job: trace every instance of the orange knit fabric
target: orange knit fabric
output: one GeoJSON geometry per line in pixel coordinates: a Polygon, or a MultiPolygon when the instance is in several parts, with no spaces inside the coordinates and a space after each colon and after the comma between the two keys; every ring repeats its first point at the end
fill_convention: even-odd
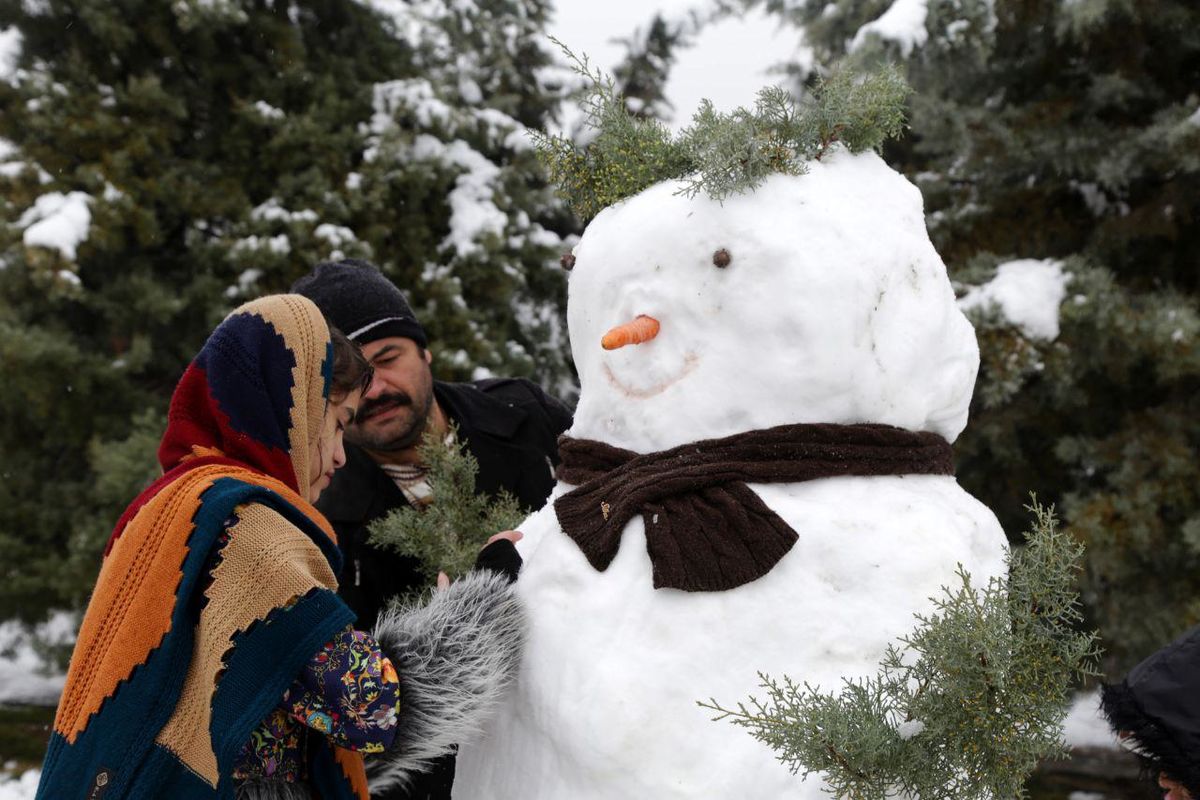
{"type": "Polygon", "coordinates": [[[104,563],[72,656],[72,665],[80,668],[70,670],[53,728],[72,744],[104,702],[161,641],[170,630],[170,620],[195,511],[200,507],[200,497],[217,478],[228,477],[270,488],[309,516],[335,541],[335,534],[323,516],[306,501],[280,481],[251,470],[217,465],[196,468],[160,491],[133,518],[104,563]]]}
{"type": "Polygon", "coordinates": [[[340,748],[334,748],[335,759],[341,767],[344,775],[351,784],[352,788],[361,800],[369,800],[369,791],[363,758],[360,753],[340,748]]]}

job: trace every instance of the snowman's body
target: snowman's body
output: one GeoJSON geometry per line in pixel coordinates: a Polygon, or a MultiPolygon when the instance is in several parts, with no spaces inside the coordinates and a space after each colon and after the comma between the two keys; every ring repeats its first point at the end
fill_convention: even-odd
{"type": "MultiPolygon", "coordinates": [[[[693,593],[653,587],[645,533],[657,520],[636,517],[626,525],[616,559],[600,573],[559,526],[552,502],[522,524],[525,564],[518,585],[530,615],[530,636],[518,684],[481,740],[459,753],[456,798],[788,798],[824,796],[816,776],[803,781],[776,761],[774,752],[728,722],[716,722],[696,702],[713,698],[728,706],[757,693],[759,671],[837,691],[843,680],[875,673],[887,646],[909,630],[962,564],[980,584],[1004,570],[1005,538],[993,514],[946,476],[837,477],[751,487],[798,535],[798,541],[767,575],[729,591],[693,593]]],[[[578,246],[568,314],[582,393],[571,434],[642,452],[794,422],[883,423],[955,437],[964,424],[978,359],[974,333],[957,308],[943,266],[925,235],[919,192],[875,157],[840,155],[801,177],[778,176],[752,195],[717,203],[674,196],[671,184],[657,186],[596,218],[578,246]],[[605,330],[642,313],[659,320],[662,332],[650,342],[606,353],[597,344],[605,330]],[[714,267],[711,254],[722,247],[732,255],[727,268],[714,267]]]]}

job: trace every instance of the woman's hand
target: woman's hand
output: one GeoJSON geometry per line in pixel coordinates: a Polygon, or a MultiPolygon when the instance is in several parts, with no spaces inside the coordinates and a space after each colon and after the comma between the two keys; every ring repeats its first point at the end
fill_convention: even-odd
{"type": "Polygon", "coordinates": [[[481,550],[477,558],[474,569],[480,569],[489,570],[506,576],[510,582],[515,582],[522,564],[522,560],[514,545],[524,537],[520,531],[503,531],[492,536],[481,550]]]}
{"type": "Polygon", "coordinates": [[[490,537],[487,541],[484,547],[502,539],[506,539],[514,544],[523,538],[523,533],[517,530],[509,530],[500,532],[490,537]]]}
{"type": "MultiPolygon", "coordinates": [[[[474,569],[487,569],[507,575],[511,581],[515,581],[522,563],[521,558],[513,546],[523,538],[523,533],[516,530],[510,530],[497,533],[490,537],[482,548],[475,564],[474,569]],[[509,544],[492,547],[496,542],[507,541],[509,544]]],[[[436,583],[436,589],[440,591],[449,587],[451,582],[449,576],[443,572],[439,572],[436,583]]]]}

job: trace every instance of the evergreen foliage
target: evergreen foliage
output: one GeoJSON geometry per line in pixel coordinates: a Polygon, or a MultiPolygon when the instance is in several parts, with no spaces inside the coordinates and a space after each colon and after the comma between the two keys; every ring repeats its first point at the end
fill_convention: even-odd
{"type": "Polygon", "coordinates": [[[899,791],[922,800],[980,800],[1024,796],[1023,783],[1041,758],[1063,754],[1062,725],[1075,677],[1092,672],[1097,655],[1094,635],[1076,632],[1081,617],[1075,585],[1083,548],[1058,528],[1053,512],[1033,503],[1034,522],[1025,546],[1010,553],[1008,581],[996,578],[977,588],[960,565],[959,583],[934,600],[934,613],[918,616],[916,629],[887,651],[877,675],[846,681],[838,694],[760,674],[766,697],[727,710],[715,702],[701,703],[774,749],[792,772],[821,773],[833,796],[883,800],[899,791]]]}
{"type": "Polygon", "coordinates": [[[996,511],[1008,531],[1019,530],[1026,485],[1039,485],[1087,547],[1083,595],[1090,623],[1098,625],[1106,643],[1108,672],[1118,674],[1200,620],[1200,461],[1200,328],[1200,269],[1200,93],[1200,5],[1182,0],[1078,0],[929,0],[924,28],[910,42],[859,33],[894,4],[889,0],[747,0],[798,26],[817,54],[818,74],[843,61],[863,70],[882,61],[899,63],[915,90],[909,109],[910,136],[885,147],[883,156],[917,183],[924,194],[930,235],[962,288],[988,280],[999,262],[1017,258],[1060,258],[1069,277],[1056,340],[1035,340],[998,314],[977,314],[983,363],[969,426],[957,444],[961,483],[996,511]]]}
{"type": "Polygon", "coordinates": [[[429,587],[433,587],[439,572],[444,572],[454,580],[470,570],[487,539],[496,532],[514,529],[528,514],[509,493],[502,492],[495,498],[475,494],[478,462],[471,453],[457,443],[449,444],[427,435],[418,449],[420,463],[428,467],[427,479],[433,494],[433,503],[421,510],[410,507],[399,508],[369,525],[371,544],[418,559],[429,587]]]}
{"type": "Polygon", "coordinates": [[[312,0],[48,0],[38,3],[0,0],[0,31],[20,41],[14,70],[0,64],[0,352],[8,390],[0,399],[0,570],[0,617],[36,620],[50,608],[82,606],[93,583],[104,542],[121,509],[154,473],[154,450],[170,391],[211,328],[240,301],[286,288],[321,258],[370,257],[404,290],[431,335],[436,375],[453,380],[494,373],[533,376],[560,394],[573,383],[563,321],[566,292],[557,260],[576,223],[549,188],[526,134],[552,119],[562,95],[541,40],[548,7],[546,0],[479,0],[467,3],[312,0]],[[37,230],[71,221],[60,210],[68,199],[83,235],[48,246],[37,230]]]}
{"type": "Polygon", "coordinates": [[[896,70],[886,67],[864,77],[851,72],[839,72],[819,84],[805,103],[797,103],[787,91],[773,86],[760,90],[753,110],[740,107],[727,114],[716,111],[710,102],[703,101],[690,126],[675,137],[659,120],[631,114],[612,77],[603,73],[559,43],[578,74],[587,81],[590,89],[583,101],[587,124],[596,134],[585,148],[565,136],[538,134],[535,139],[539,152],[560,193],[581,219],[589,219],[606,207],[664,180],[683,180],[682,191],[690,196],[700,191],[717,200],[756,189],[771,173],[803,174],[807,160],[818,159],[836,142],[853,152],[881,148],[884,141],[902,132],[908,86],[896,70]]]}
{"type": "Polygon", "coordinates": [[[588,89],[582,101],[586,124],[596,134],[587,147],[582,147],[568,137],[545,133],[535,133],[534,142],[552,183],[581,220],[588,220],[604,208],[655,183],[687,172],[689,165],[685,153],[662,122],[656,119],[636,116],[630,113],[611,76],[591,66],[586,57],[580,58],[559,42],[552,40],[562,48],[576,73],[587,82],[588,89]]]}

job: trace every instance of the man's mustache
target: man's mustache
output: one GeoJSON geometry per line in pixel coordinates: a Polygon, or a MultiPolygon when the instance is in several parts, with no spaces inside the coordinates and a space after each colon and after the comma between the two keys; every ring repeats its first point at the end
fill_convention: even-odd
{"type": "Polygon", "coordinates": [[[377,398],[363,403],[357,416],[358,421],[367,420],[379,413],[401,406],[412,406],[412,399],[405,391],[393,394],[383,395],[377,398]]]}

